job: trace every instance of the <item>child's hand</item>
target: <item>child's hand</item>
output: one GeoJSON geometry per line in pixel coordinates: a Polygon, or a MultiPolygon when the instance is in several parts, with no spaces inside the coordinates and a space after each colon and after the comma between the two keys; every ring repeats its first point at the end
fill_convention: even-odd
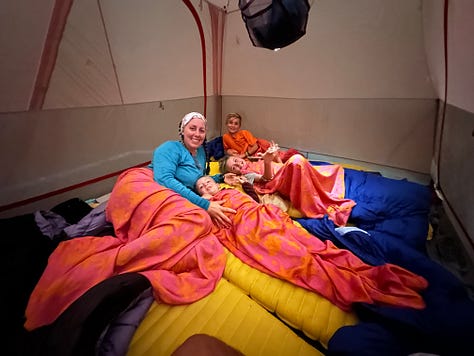
{"type": "Polygon", "coordinates": [[[263,155],[262,159],[263,157],[264,162],[272,162],[278,154],[279,148],[278,144],[275,144],[272,140],[271,145],[263,155]]]}
{"type": "Polygon", "coordinates": [[[274,153],[269,150],[267,150],[263,155],[262,157],[265,163],[269,163],[273,161],[276,153],[274,153]]]}
{"type": "Polygon", "coordinates": [[[224,182],[227,184],[234,186],[240,183],[239,176],[234,173],[226,173],[224,176],[224,182]]]}
{"type": "Polygon", "coordinates": [[[236,183],[236,177],[237,177],[235,173],[225,173],[224,176],[224,182],[227,184],[231,185],[235,185],[236,183]]]}
{"type": "Polygon", "coordinates": [[[224,176],[224,182],[227,184],[234,186],[247,182],[248,182],[247,178],[245,176],[241,175],[237,175],[233,173],[226,173],[224,176]]]}
{"type": "Polygon", "coordinates": [[[239,182],[239,183],[243,184],[244,183],[248,183],[248,179],[245,176],[241,175],[239,176],[237,176],[237,178],[239,182]]]}
{"type": "Polygon", "coordinates": [[[271,153],[274,153],[280,150],[279,145],[272,141],[271,140],[271,144],[267,151],[271,153]]]}

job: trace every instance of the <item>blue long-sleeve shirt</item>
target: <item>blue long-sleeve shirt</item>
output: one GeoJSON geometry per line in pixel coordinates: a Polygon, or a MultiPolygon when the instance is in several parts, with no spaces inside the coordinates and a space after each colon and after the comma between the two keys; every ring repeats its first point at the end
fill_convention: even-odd
{"type": "MultiPolygon", "coordinates": [[[[206,210],[209,208],[210,202],[197,194],[194,190],[197,179],[205,175],[206,165],[206,157],[204,149],[202,146],[198,148],[196,157],[193,157],[181,141],[166,141],[155,149],[151,163],[148,167],[152,168],[154,180],[160,184],[176,192],[193,203],[206,210]]],[[[221,179],[221,175],[218,174],[211,177],[218,183],[221,179]]]]}

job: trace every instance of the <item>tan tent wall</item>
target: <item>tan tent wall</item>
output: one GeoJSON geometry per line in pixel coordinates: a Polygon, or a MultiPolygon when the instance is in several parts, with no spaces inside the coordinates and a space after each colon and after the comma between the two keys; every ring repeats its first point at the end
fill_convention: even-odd
{"type": "MultiPolygon", "coordinates": [[[[177,138],[177,124],[185,113],[192,111],[204,112],[203,65],[200,36],[196,22],[192,14],[183,2],[171,0],[157,2],[144,0],[134,1],[81,0],[74,1],[69,14],[42,111],[21,111],[29,108],[27,100],[13,108],[5,105],[0,109],[0,140],[2,147],[0,158],[6,168],[0,176],[0,206],[4,206],[94,179],[149,160],[155,147],[166,140],[177,138]]],[[[212,71],[212,42],[210,36],[209,12],[207,5],[200,7],[198,1],[193,2],[205,30],[207,91],[206,112],[209,122],[209,138],[220,135],[221,99],[213,94],[212,71]]],[[[85,199],[111,191],[115,178],[98,183],[0,213],[4,217],[40,209],[48,209],[58,202],[77,196],[85,199]]],[[[35,81],[12,60],[1,71],[7,75],[17,68],[20,72],[16,80],[23,80],[31,87],[35,81]]],[[[14,2],[1,2],[0,6],[7,12],[25,11],[14,2]]],[[[42,44],[45,40],[50,16],[39,16],[35,22],[44,21],[42,44]]],[[[21,23],[23,17],[19,17],[16,27],[28,27],[26,21],[21,23]]],[[[16,96],[25,97],[16,87],[11,87],[16,96]]],[[[11,57],[17,53],[12,50],[11,57]]]]}
{"type": "MultiPolygon", "coordinates": [[[[190,11],[182,1],[120,0],[83,0],[74,1],[62,39],[58,57],[44,104],[44,109],[74,107],[98,106],[158,101],[199,96],[203,96],[203,68],[200,37],[197,25],[190,11]]],[[[199,8],[199,1],[194,1],[204,30],[206,45],[206,65],[208,93],[212,95],[212,43],[210,30],[208,5],[199,8]]]]}
{"type": "Polygon", "coordinates": [[[226,18],[223,90],[223,112],[236,111],[244,115],[244,126],[257,135],[270,138],[287,147],[295,147],[312,152],[428,173],[432,154],[436,109],[435,94],[430,80],[423,43],[421,4],[411,1],[316,1],[310,11],[306,35],[295,43],[277,52],[252,46],[239,12],[233,12],[226,18]]]}
{"type": "MultiPolygon", "coordinates": [[[[358,7],[343,1],[320,1],[313,4],[306,37],[277,53],[251,46],[239,11],[229,7],[225,20],[222,78],[222,111],[206,115],[211,121],[218,120],[228,111],[241,111],[246,118],[246,123],[256,134],[277,140],[282,145],[309,151],[354,159],[427,173],[430,165],[435,115],[434,92],[430,82],[423,48],[421,26],[421,9],[410,2],[387,1],[382,4],[373,0],[359,2],[358,7]],[[289,119],[293,129],[288,130],[289,119]]],[[[119,115],[115,117],[116,104],[131,104],[140,101],[158,104],[167,100],[186,100],[202,96],[202,68],[200,42],[196,25],[191,15],[181,1],[74,1],[66,26],[44,105],[45,109],[75,107],[74,111],[62,110],[38,114],[28,113],[28,117],[55,141],[55,136],[77,137],[85,142],[110,137],[125,137],[127,128],[133,126],[136,131],[133,138],[148,137],[151,128],[158,124],[169,140],[175,138],[175,130],[146,111],[127,116],[121,121],[119,115]],[[111,133],[97,131],[93,124],[103,122],[104,108],[78,109],[98,105],[111,106],[107,115],[111,133]],[[48,119],[52,114],[56,116],[54,126],[48,119]],[[79,126],[83,135],[76,135],[79,126]]],[[[55,146],[34,150],[27,160],[31,164],[17,166],[4,186],[9,194],[3,194],[6,204],[13,199],[27,198],[32,192],[9,188],[13,181],[33,187],[39,192],[74,183],[66,178],[74,167],[94,167],[100,162],[116,161],[111,168],[124,167],[117,157],[128,156],[135,144],[122,142],[109,149],[102,147],[81,148],[82,156],[75,153],[75,140],[61,141],[70,161],[58,160],[55,166],[41,167],[44,157],[54,154],[55,146]],[[57,180],[46,179],[47,184],[39,184],[30,169],[57,180]]],[[[203,23],[206,38],[208,93],[216,92],[211,84],[213,60],[210,56],[213,44],[208,7],[195,0],[195,6],[203,23]]],[[[176,123],[183,113],[168,113],[166,104],[164,114],[176,123]]],[[[89,173],[76,178],[75,182],[94,177],[97,171],[89,168],[89,173]]],[[[149,143],[148,152],[166,138],[149,143]]],[[[203,110],[201,104],[194,110],[203,110]]]]}
{"type": "Polygon", "coordinates": [[[303,151],[363,162],[368,162],[428,174],[430,167],[430,161],[433,145],[434,119],[436,112],[436,101],[431,99],[289,99],[258,97],[244,97],[224,96],[222,106],[226,112],[237,111],[243,115],[245,127],[259,136],[271,138],[284,147],[295,147],[303,151]]]}
{"type": "Polygon", "coordinates": [[[474,203],[474,153],[474,72],[471,67],[474,60],[474,48],[471,44],[474,31],[474,25],[471,15],[474,11],[474,1],[448,1],[447,18],[448,27],[445,32],[443,24],[445,14],[444,9],[444,1],[423,0],[425,45],[428,56],[428,63],[437,95],[440,99],[440,104],[437,120],[436,149],[433,156],[431,173],[439,190],[439,194],[455,228],[466,249],[474,261],[474,211],[472,207],[474,203]],[[447,62],[445,60],[443,40],[446,36],[447,46],[447,62]],[[447,82],[445,80],[445,67],[447,63],[447,82]]]}
{"type": "Polygon", "coordinates": [[[1,0],[0,5],[0,112],[22,111],[27,109],[32,94],[45,40],[48,30],[51,15],[54,5],[54,0],[35,1],[31,0],[22,1],[12,0],[1,0]]]}
{"type": "Polygon", "coordinates": [[[458,235],[462,237],[462,241],[474,259],[474,252],[472,248],[473,241],[468,236],[473,236],[474,230],[474,215],[473,211],[474,197],[474,122],[474,114],[448,104],[446,111],[446,120],[444,126],[441,151],[440,172],[439,182],[443,195],[444,203],[448,212],[452,215],[451,219],[458,231],[458,235]]]}
{"type": "MultiPolygon", "coordinates": [[[[139,164],[150,161],[153,149],[163,141],[177,138],[177,117],[198,107],[202,107],[202,97],[185,99],[171,100],[155,103],[134,104],[91,108],[46,110],[35,112],[22,112],[1,116],[1,122],[3,127],[0,133],[2,148],[0,158],[10,169],[4,168],[0,177],[0,206],[71,186],[139,164]]],[[[58,203],[72,197],[90,198],[99,196],[110,192],[116,179],[115,177],[56,196],[6,211],[1,216],[11,216],[40,209],[48,209],[58,203]]],[[[221,110],[219,97],[208,97],[208,117],[217,117],[221,110]]],[[[216,120],[209,120],[209,135],[217,136],[220,131],[216,120]]]]}

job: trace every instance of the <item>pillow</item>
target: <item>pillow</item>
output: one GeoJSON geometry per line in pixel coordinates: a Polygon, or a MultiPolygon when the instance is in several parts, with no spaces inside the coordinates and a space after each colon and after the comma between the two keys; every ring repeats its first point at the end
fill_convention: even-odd
{"type": "Polygon", "coordinates": [[[211,161],[210,164],[210,170],[209,175],[213,175],[218,174],[220,173],[219,164],[219,162],[215,161],[211,161]]]}

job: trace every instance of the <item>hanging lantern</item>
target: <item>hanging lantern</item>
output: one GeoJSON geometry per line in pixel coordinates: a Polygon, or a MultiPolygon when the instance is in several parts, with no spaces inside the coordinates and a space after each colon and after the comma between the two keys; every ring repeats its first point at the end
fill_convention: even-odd
{"type": "Polygon", "coordinates": [[[306,28],[310,6],[307,0],[239,0],[239,7],[249,35],[252,42],[255,47],[261,47],[274,50],[287,46],[302,37],[306,32],[306,28]]]}

